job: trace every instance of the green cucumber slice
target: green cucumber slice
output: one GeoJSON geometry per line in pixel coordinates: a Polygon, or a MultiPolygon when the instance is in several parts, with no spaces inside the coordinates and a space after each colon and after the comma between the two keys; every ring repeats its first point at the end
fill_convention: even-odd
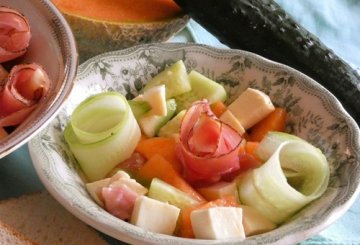
{"type": "Polygon", "coordinates": [[[144,101],[136,100],[128,100],[128,104],[129,104],[132,111],[134,115],[137,120],[149,111],[151,110],[151,107],[148,102],[144,101]]]}
{"type": "Polygon", "coordinates": [[[170,137],[174,135],[175,134],[179,134],[180,130],[181,123],[184,116],[186,112],[186,110],[181,110],[177,115],[167,122],[164,126],[160,128],[158,135],[158,136],[165,137],[170,137]]]}
{"type": "Polygon", "coordinates": [[[267,160],[283,142],[291,140],[307,142],[301,138],[297,136],[290,134],[284,132],[270,131],[261,141],[259,145],[255,151],[255,153],[259,158],[263,160],[267,160]]]}
{"type": "Polygon", "coordinates": [[[199,204],[199,202],[186,193],[163,181],[157,178],[154,178],[151,182],[148,194],[147,193],[148,197],[155,199],[160,201],[169,203],[181,209],[182,209],[199,204]]]}
{"type": "Polygon", "coordinates": [[[173,98],[173,97],[187,92],[191,90],[191,86],[189,81],[186,68],[182,60],[180,60],[168,67],[164,70],[154,77],[145,85],[144,90],[145,91],[155,86],[159,85],[164,84],[166,88],[166,99],[173,98]]]}
{"type": "Polygon", "coordinates": [[[323,194],[328,186],[330,172],[328,163],[324,155],[315,147],[303,140],[289,140],[281,143],[267,161],[260,167],[249,172],[248,177],[240,179],[238,189],[241,202],[255,208],[274,223],[279,224],[287,220],[292,215],[306,205],[323,194]],[[288,180],[286,174],[290,177],[296,177],[298,181],[297,186],[292,186],[288,180]]]}
{"type": "Polygon", "coordinates": [[[90,182],[96,181],[105,177],[117,164],[130,157],[139,141],[141,136],[141,131],[131,110],[124,96],[116,92],[105,92],[90,97],[82,102],[73,112],[71,121],[66,127],[64,133],[64,137],[71,151],[74,155],[85,175],[90,182]]]}
{"type": "Polygon", "coordinates": [[[188,74],[191,87],[191,91],[188,92],[175,97],[178,106],[177,110],[178,112],[185,109],[189,108],[192,103],[198,100],[207,99],[209,103],[213,103],[217,101],[225,101],[227,98],[227,94],[223,86],[194,70],[188,74]]]}

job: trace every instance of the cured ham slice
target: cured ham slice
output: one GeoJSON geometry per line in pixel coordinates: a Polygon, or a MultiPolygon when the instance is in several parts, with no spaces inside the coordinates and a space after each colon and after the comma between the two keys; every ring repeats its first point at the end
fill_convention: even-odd
{"type": "Polygon", "coordinates": [[[34,106],[27,107],[23,109],[22,109],[2,118],[0,118],[0,127],[16,126],[26,119],[29,114],[36,108],[36,105],[32,105],[34,106]]]}
{"type": "Polygon", "coordinates": [[[195,103],[189,108],[183,119],[180,131],[180,140],[177,146],[177,154],[184,167],[184,177],[191,183],[197,185],[207,183],[212,183],[220,180],[222,175],[238,170],[239,166],[238,152],[242,138],[237,132],[228,125],[219,120],[212,112],[208,102],[204,100],[195,103]]]}
{"type": "Polygon", "coordinates": [[[2,63],[16,58],[24,54],[28,48],[31,36],[30,30],[30,26],[27,20],[23,15],[16,11],[12,9],[5,7],[0,7],[0,63],[2,63]]]}
{"type": "Polygon", "coordinates": [[[123,220],[129,220],[137,197],[141,196],[126,186],[125,184],[121,186],[109,187],[104,187],[102,190],[102,196],[104,200],[106,210],[113,215],[123,220]]]}
{"type": "MultiPolygon", "coordinates": [[[[140,196],[146,194],[148,190],[129,176],[125,171],[120,170],[110,178],[109,183],[105,186],[101,188],[101,195],[99,195],[99,199],[103,202],[106,210],[113,215],[123,220],[129,220],[131,216],[135,203],[136,199],[140,196]]],[[[101,183],[102,179],[97,183],[101,183]]]]}
{"type": "Polygon", "coordinates": [[[38,102],[46,93],[50,85],[50,81],[45,71],[38,65],[33,63],[34,64],[22,64],[13,67],[0,93],[0,127],[15,126],[19,124],[35,109],[38,102]]]}

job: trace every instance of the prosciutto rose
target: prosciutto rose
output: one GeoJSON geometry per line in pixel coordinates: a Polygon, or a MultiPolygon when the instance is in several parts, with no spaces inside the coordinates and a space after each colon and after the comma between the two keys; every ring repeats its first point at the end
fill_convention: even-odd
{"type": "Polygon", "coordinates": [[[28,48],[31,36],[30,30],[30,26],[27,20],[23,15],[16,11],[12,9],[5,7],[0,7],[0,63],[8,61],[18,57],[24,54],[28,48]]]}
{"type": "Polygon", "coordinates": [[[219,181],[223,176],[239,169],[239,164],[238,153],[242,137],[236,131],[226,124],[222,122],[213,114],[207,101],[203,100],[195,103],[187,111],[183,119],[180,130],[180,139],[177,148],[177,154],[184,168],[184,176],[192,185],[199,186],[209,184],[219,181]]]}
{"type": "Polygon", "coordinates": [[[50,81],[45,71],[37,64],[22,64],[13,67],[5,83],[0,91],[0,127],[15,126],[19,124],[34,110],[37,105],[39,100],[45,95],[50,85],[50,81]]]}

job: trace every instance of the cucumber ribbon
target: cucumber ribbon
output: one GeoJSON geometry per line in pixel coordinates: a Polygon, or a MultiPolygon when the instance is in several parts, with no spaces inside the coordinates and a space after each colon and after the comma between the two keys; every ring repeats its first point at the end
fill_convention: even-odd
{"type": "Polygon", "coordinates": [[[125,97],[119,93],[115,92],[103,92],[90,97],[83,101],[74,111],[70,122],[65,129],[64,136],[71,150],[89,181],[95,181],[103,178],[119,163],[130,157],[134,150],[141,136],[140,129],[125,97]]]}
{"type": "Polygon", "coordinates": [[[268,157],[267,161],[260,167],[245,173],[240,180],[238,189],[241,202],[255,208],[270,220],[278,224],[282,223],[306,205],[323,194],[328,186],[329,178],[329,166],[325,157],[319,149],[295,136],[288,137],[284,134],[273,132],[260,143],[258,151],[259,156],[268,157]]]}

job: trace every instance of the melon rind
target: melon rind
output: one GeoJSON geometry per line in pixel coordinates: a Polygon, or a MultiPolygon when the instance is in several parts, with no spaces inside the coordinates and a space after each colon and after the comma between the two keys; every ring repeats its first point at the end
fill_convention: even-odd
{"type": "Polygon", "coordinates": [[[89,58],[105,52],[122,49],[140,44],[166,41],[184,28],[189,20],[189,16],[183,15],[166,20],[150,22],[112,22],[86,18],[85,17],[69,14],[62,12],[68,22],[75,36],[77,43],[81,61],[84,61],[89,58]]]}

